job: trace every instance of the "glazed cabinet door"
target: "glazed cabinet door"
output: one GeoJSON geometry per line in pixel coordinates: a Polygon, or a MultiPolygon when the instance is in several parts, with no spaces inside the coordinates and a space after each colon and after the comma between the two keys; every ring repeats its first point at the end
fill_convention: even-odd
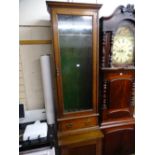
{"type": "Polygon", "coordinates": [[[98,71],[97,58],[98,55],[96,42],[97,38],[97,31],[95,26],[97,18],[97,13],[94,11],[90,11],[74,9],[56,8],[52,10],[52,20],[54,24],[53,29],[54,39],[53,37],[55,60],[57,77],[58,108],[59,112],[58,113],[59,117],[66,117],[70,115],[75,112],[78,116],[77,112],[81,114],[79,115],[83,115],[83,111],[89,114],[95,113],[97,109],[96,104],[97,106],[97,80],[98,74],[97,76],[98,71]]]}
{"type": "Polygon", "coordinates": [[[66,15],[58,14],[57,17],[58,23],[59,45],[60,53],[60,57],[61,79],[62,89],[61,91],[63,95],[62,94],[63,104],[63,113],[74,112],[85,110],[92,109],[92,90],[92,62],[93,64],[92,57],[92,16],[70,15],[66,15]]]}

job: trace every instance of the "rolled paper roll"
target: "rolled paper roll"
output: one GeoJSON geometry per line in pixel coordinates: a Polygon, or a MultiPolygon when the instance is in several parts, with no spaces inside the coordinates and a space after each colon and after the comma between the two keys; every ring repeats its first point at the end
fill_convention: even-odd
{"type": "Polygon", "coordinates": [[[45,107],[47,119],[47,123],[50,124],[55,124],[55,119],[54,106],[53,89],[52,81],[51,70],[50,56],[48,55],[44,55],[40,57],[41,67],[42,80],[43,86],[43,91],[44,97],[45,107]]]}

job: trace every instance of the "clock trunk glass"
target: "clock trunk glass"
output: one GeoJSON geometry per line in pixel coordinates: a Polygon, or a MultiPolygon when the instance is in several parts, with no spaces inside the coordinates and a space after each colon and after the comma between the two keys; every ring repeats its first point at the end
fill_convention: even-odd
{"type": "Polygon", "coordinates": [[[125,26],[122,26],[118,28],[114,37],[112,49],[112,66],[116,67],[119,66],[129,66],[133,65],[134,59],[134,35],[132,31],[131,31],[129,27],[125,26]]]}
{"type": "Polygon", "coordinates": [[[64,108],[64,112],[71,112],[92,109],[92,16],[86,16],[68,15],[64,15],[60,14],[56,17],[58,17],[58,30],[59,34],[60,56],[61,69],[62,79],[62,85],[64,108]]]}

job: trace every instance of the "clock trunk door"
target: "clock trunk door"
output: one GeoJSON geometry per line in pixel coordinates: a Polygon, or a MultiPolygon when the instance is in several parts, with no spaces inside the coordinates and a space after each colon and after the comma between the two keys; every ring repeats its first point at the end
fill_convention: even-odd
{"type": "Polygon", "coordinates": [[[70,11],[65,10],[53,9],[53,20],[56,25],[53,31],[55,37],[54,40],[55,57],[57,73],[57,80],[59,115],[64,116],[68,116],[71,114],[75,113],[77,114],[90,113],[90,114],[96,111],[97,95],[97,72],[96,57],[97,59],[96,44],[94,47],[93,43],[95,42],[96,38],[95,30],[94,25],[94,21],[96,21],[96,12],[82,12],[80,13],[75,10],[68,10],[70,11]]]}

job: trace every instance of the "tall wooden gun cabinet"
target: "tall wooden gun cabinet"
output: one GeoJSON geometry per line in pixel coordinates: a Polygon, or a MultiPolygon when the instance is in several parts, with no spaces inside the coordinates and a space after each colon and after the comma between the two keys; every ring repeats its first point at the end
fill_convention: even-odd
{"type": "Polygon", "coordinates": [[[51,16],[52,36],[52,40],[56,75],[57,97],[57,106],[58,136],[58,140],[60,148],[60,153],[63,155],[83,155],[87,154],[92,155],[101,155],[101,144],[103,135],[99,128],[98,123],[98,119],[99,115],[98,110],[98,98],[99,70],[99,49],[98,45],[99,39],[99,28],[98,11],[102,5],[97,4],[71,3],[58,2],[54,2],[48,1],[47,4],[48,10],[51,16]]]}
{"type": "Polygon", "coordinates": [[[134,42],[135,36],[134,37],[135,28],[135,11],[133,5],[127,5],[127,7],[121,6],[118,7],[111,16],[107,17],[102,17],[100,20],[100,86],[100,121],[101,129],[104,134],[103,143],[103,155],[129,155],[130,153],[134,153],[134,140],[135,142],[134,133],[134,119],[133,115],[134,111],[134,98],[135,64],[135,46],[134,42]]]}

